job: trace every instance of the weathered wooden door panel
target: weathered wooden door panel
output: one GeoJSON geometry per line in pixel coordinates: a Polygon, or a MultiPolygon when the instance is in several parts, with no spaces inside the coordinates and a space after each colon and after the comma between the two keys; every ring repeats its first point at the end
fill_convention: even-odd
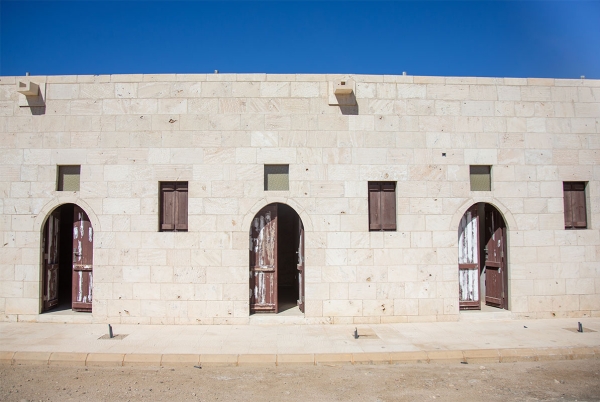
{"type": "Polygon", "coordinates": [[[278,309],[277,298],[277,204],[272,204],[265,207],[259,211],[253,219],[250,231],[250,308],[251,312],[272,312],[276,313],[278,309]]]}
{"type": "Polygon", "coordinates": [[[305,272],[304,253],[304,230],[302,222],[299,216],[298,219],[298,253],[297,251],[298,258],[298,262],[297,266],[298,272],[298,295],[299,293],[298,302],[298,306],[300,311],[304,313],[305,307],[305,277],[304,270],[305,272]]]}
{"type": "Polygon", "coordinates": [[[57,208],[48,218],[44,226],[43,249],[43,311],[48,310],[58,305],[59,262],[59,258],[60,220],[60,212],[57,208]]]}
{"type": "Polygon", "coordinates": [[[73,268],[72,291],[72,309],[78,311],[87,311],[91,312],[92,308],[93,292],[93,229],[87,214],[79,207],[75,204],[74,208],[73,231],[73,268]]]}
{"type": "Polygon", "coordinates": [[[465,212],[460,222],[458,234],[459,253],[459,309],[480,309],[480,283],[479,279],[480,271],[479,240],[479,222],[477,204],[475,204],[465,212]]]}
{"type": "Polygon", "coordinates": [[[485,271],[486,295],[485,298],[486,304],[507,309],[507,284],[505,280],[506,274],[505,253],[506,249],[505,228],[504,220],[498,211],[494,207],[486,205],[485,212],[485,238],[486,242],[485,271]]]}

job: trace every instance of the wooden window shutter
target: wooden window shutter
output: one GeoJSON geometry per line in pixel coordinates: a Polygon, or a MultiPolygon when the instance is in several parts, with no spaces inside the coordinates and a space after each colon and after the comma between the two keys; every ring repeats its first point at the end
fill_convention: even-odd
{"type": "Polygon", "coordinates": [[[563,182],[564,200],[564,206],[565,228],[577,228],[582,229],[587,228],[586,203],[585,192],[585,182],[563,182]]]}
{"type": "Polygon", "coordinates": [[[381,193],[380,200],[381,204],[380,211],[380,216],[381,226],[382,230],[396,230],[396,207],[395,186],[395,182],[390,182],[386,183],[381,183],[381,193]]]}
{"type": "Polygon", "coordinates": [[[389,230],[388,231],[396,230],[396,197],[395,192],[396,186],[396,182],[369,182],[368,188],[369,194],[369,231],[389,230]]]}
{"type": "Polygon", "coordinates": [[[160,231],[188,231],[188,182],[162,182],[160,185],[160,231]]]}
{"type": "Polygon", "coordinates": [[[381,230],[380,211],[380,202],[381,194],[380,189],[381,187],[379,183],[374,183],[370,182],[369,185],[369,230],[381,230]]]}
{"type": "Polygon", "coordinates": [[[170,231],[175,230],[175,210],[176,200],[175,183],[161,183],[161,220],[160,229],[163,231],[170,231]]]}
{"type": "Polygon", "coordinates": [[[175,230],[187,231],[188,227],[187,219],[188,215],[188,185],[187,181],[182,183],[177,183],[176,189],[175,218],[175,230]]]}

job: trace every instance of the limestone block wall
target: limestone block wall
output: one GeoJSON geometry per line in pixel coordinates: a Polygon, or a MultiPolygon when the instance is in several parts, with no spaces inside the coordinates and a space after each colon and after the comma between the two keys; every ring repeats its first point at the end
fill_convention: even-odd
{"type": "Polygon", "coordinates": [[[74,202],[86,211],[95,230],[93,322],[152,323],[248,323],[248,233],[253,215],[270,202],[283,202],[293,207],[303,220],[306,236],[306,322],[362,323],[458,320],[458,227],[462,214],[475,202],[489,202],[501,211],[508,226],[509,309],[514,317],[600,316],[600,80],[583,80],[345,75],[356,82],[357,108],[328,105],[328,85],[336,75],[176,74],[168,75],[46,76],[27,77],[37,83],[46,83],[46,108],[19,107],[15,81],[24,77],[0,77],[0,320],[41,320],[41,232],[47,216],[59,205],[74,202]],[[189,232],[158,232],[158,185],[159,181],[189,181],[189,232]],[[368,232],[367,182],[380,180],[396,181],[397,230],[393,232],[368,232]],[[587,181],[588,230],[564,230],[562,181],[587,181]],[[289,164],[290,191],[263,191],[263,164],[289,164]],[[81,165],[81,189],[77,192],[56,192],[57,165],[81,165]],[[470,191],[469,165],[492,165],[492,192],[470,191]]]}

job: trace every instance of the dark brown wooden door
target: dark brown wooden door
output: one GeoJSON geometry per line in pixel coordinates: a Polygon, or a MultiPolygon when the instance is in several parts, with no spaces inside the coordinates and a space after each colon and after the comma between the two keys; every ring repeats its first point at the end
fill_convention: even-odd
{"type": "Polygon", "coordinates": [[[60,210],[56,209],[48,218],[44,226],[43,243],[43,311],[56,307],[58,303],[59,265],[59,259],[60,219],[60,210]]]}
{"type": "Polygon", "coordinates": [[[271,204],[260,210],[253,219],[250,231],[250,308],[251,312],[269,312],[274,313],[278,312],[277,295],[277,204],[271,204]]]}
{"type": "Polygon", "coordinates": [[[72,309],[76,311],[92,311],[93,287],[93,229],[87,214],[79,207],[75,204],[74,208],[73,231],[73,268],[72,291],[72,309]]]}
{"type": "Polygon", "coordinates": [[[305,272],[304,251],[304,230],[302,222],[299,216],[298,219],[298,253],[297,251],[298,258],[298,262],[297,266],[298,272],[298,295],[299,293],[298,302],[298,306],[300,311],[304,313],[305,307],[305,277],[304,270],[305,272]]]}
{"type": "Polygon", "coordinates": [[[459,309],[480,309],[480,280],[479,225],[479,221],[477,203],[466,211],[460,222],[458,235],[459,251],[458,255],[459,269],[459,309]]]}
{"type": "Polygon", "coordinates": [[[485,303],[489,305],[506,309],[508,308],[507,282],[506,252],[506,227],[503,219],[500,213],[492,206],[486,205],[485,210],[485,239],[486,243],[485,254],[485,281],[486,285],[485,303]]]}

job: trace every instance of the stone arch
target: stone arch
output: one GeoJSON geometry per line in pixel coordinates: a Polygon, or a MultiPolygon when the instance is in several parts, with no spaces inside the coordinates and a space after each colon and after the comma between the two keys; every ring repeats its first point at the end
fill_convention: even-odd
{"type": "Polygon", "coordinates": [[[79,197],[74,195],[60,195],[62,196],[55,197],[42,207],[34,219],[34,226],[35,230],[41,233],[43,229],[43,225],[54,210],[64,204],[75,204],[82,208],[88,216],[93,226],[95,234],[101,231],[101,225],[98,217],[90,205],[79,197]]]}
{"type": "Polygon", "coordinates": [[[467,200],[459,207],[452,217],[449,228],[450,231],[455,231],[459,224],[463,216],[468,209],[475,204],[480,203],[484,203],[489,204],[496,208],[501,214],[509,231],[518,231],[518,225],[513,215],[507,207],[495,198],[491,197],[474,197],[467,200]]]}
{"type": "Polygon", "coordinates": [[[274,197],[266,197],[257,201],[244,216],[243,221],[242,230],[246,231],[249,227],[256,214],[263,208],[268,205],[276,203],[284,204],[295,210],[295,211],[301,219],[304,226],[304,230],[307,232],[313,232],[313,225],[310,217],[302,205],[290,198],[273,196],[274,197]]]}

